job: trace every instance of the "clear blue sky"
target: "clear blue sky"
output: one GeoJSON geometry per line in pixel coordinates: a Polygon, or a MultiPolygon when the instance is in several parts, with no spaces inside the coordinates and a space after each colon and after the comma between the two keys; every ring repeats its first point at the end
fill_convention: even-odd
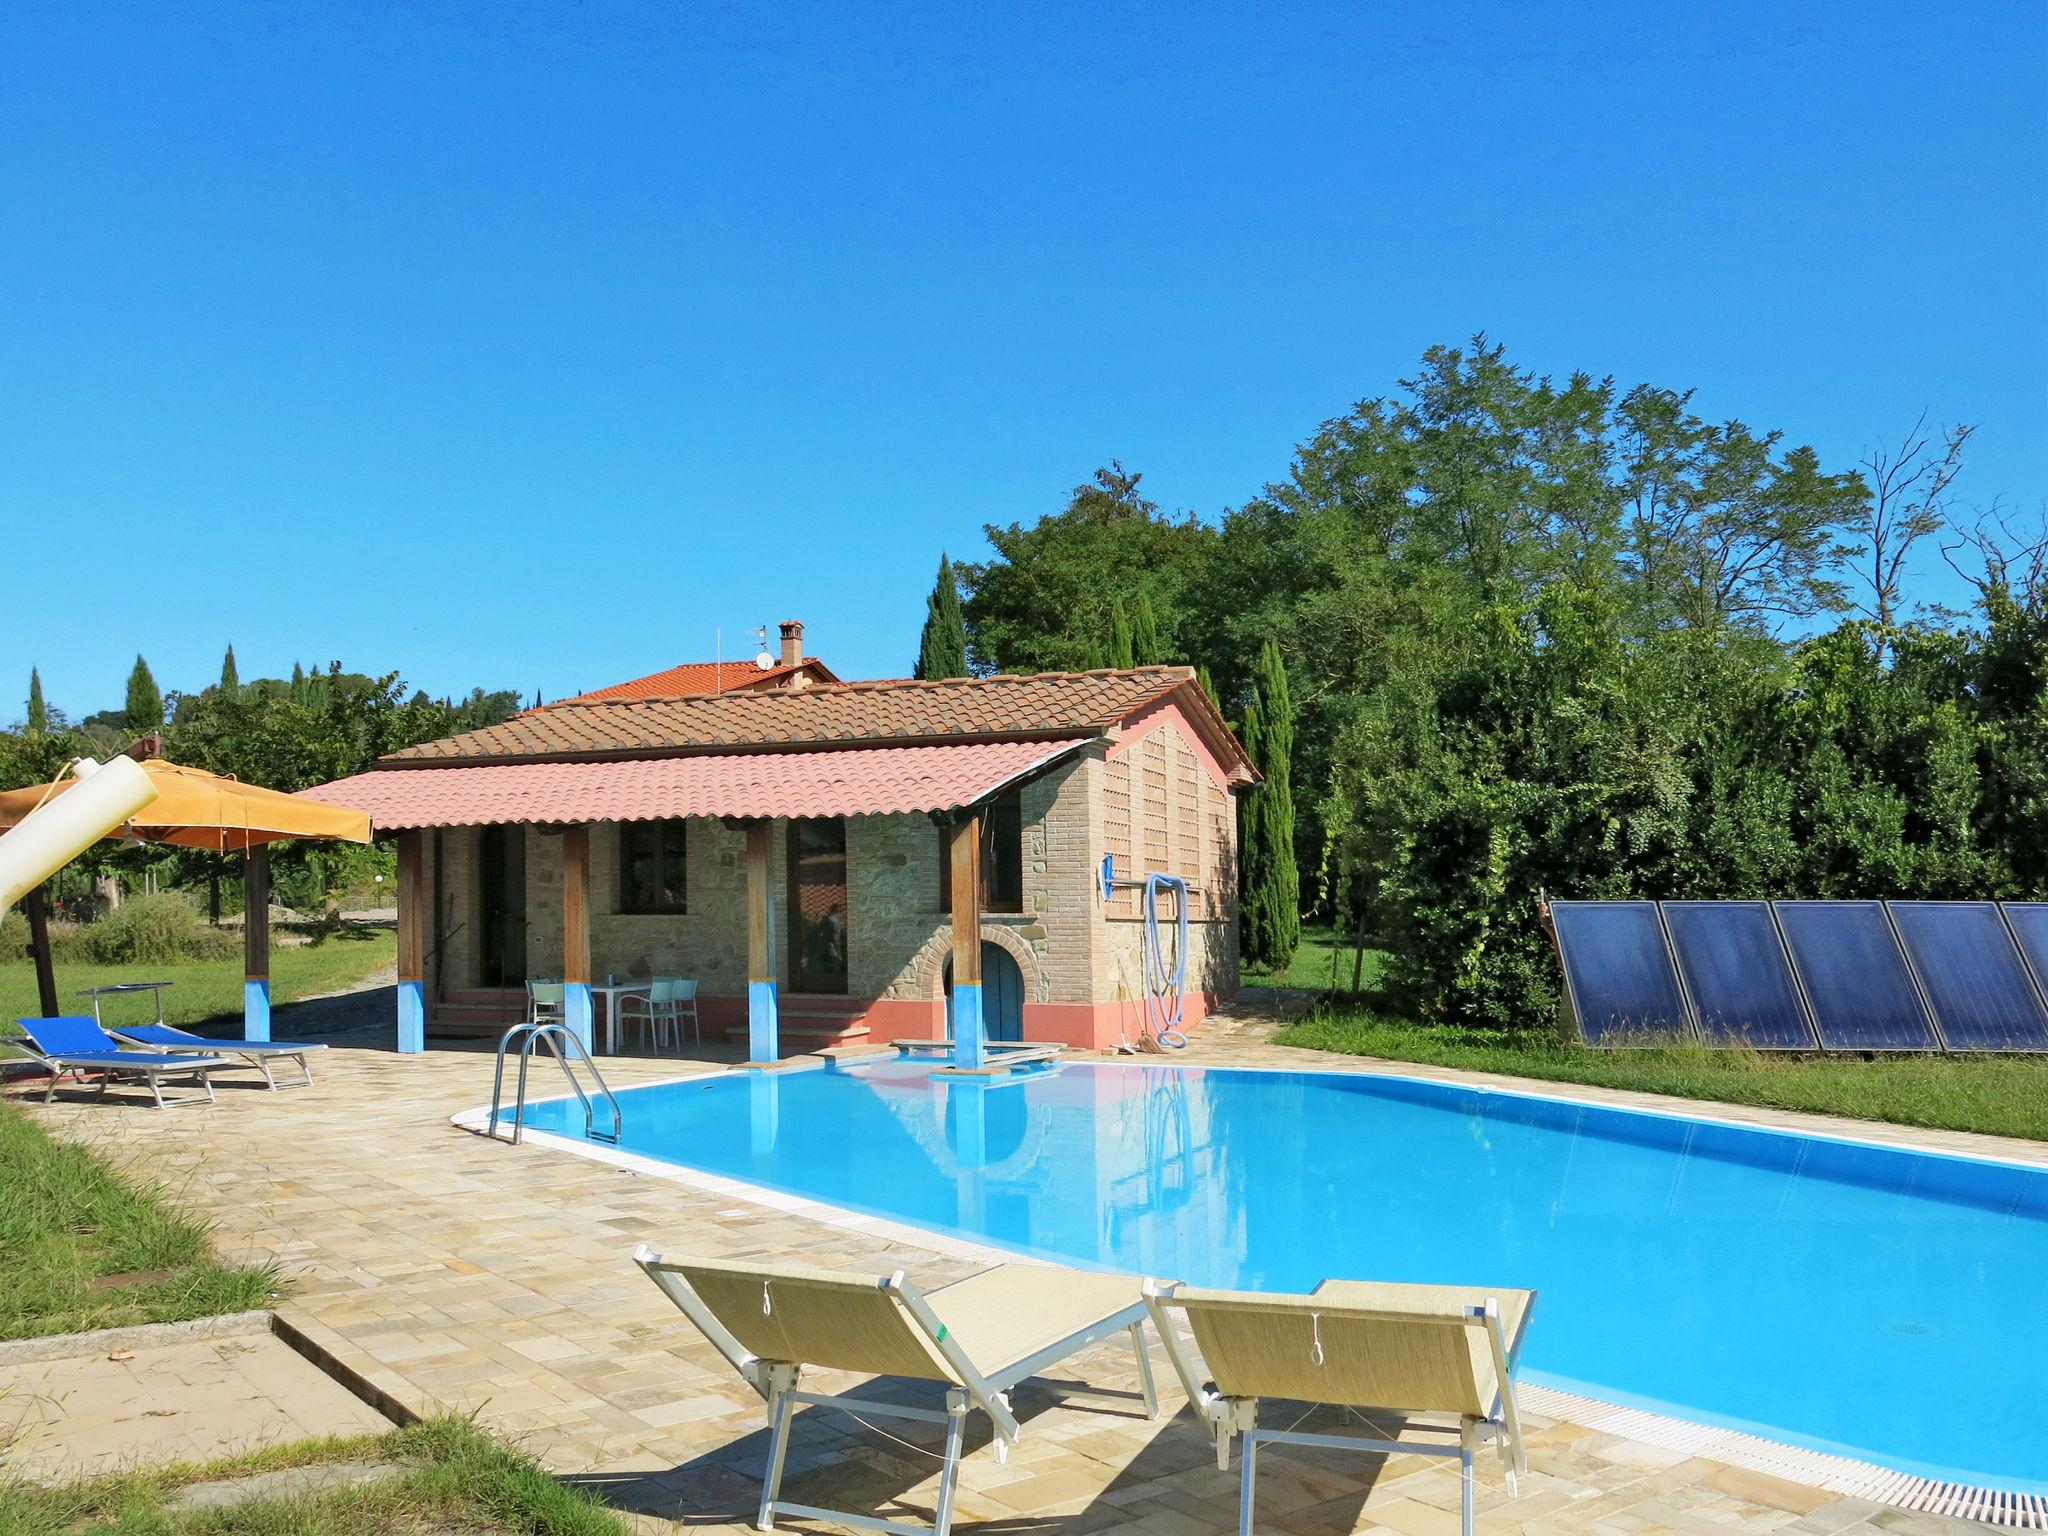
{"type": "Polygon", "coordinates": [[[2048,6],[2005,4],[992,7],[109,3],[17,0],[0,24],[0,511],[7,555],[0,717],[16,716],[31,661],[70,713],[113,705],[138,648],[166,688],[209,682],[232,639],[245,677],[336,657],[443,692],[479,683],[558,695],[745,642],[748,626],[801,616],[816,650],[848,676],[906,672],[938,551],[978,557],[981,523],[1034,518],[1112,455],[1143,471],[1160,501],[1213,516],[1286,472],[1292,445],[1355,399],[1387,390],[1427,345],[1487,330],[1528,366],[1697,388],[1700,408],[1812,441],[1835,468],[1931,411],[1983,425],[1963,496],[2037,509],[2048,485],[2048,6]]]}

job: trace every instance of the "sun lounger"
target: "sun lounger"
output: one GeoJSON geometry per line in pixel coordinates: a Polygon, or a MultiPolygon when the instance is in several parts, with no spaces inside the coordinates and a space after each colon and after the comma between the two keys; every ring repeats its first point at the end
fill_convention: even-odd
{"type": "MultiPolygon", "coordinates": [[[[1102,1338],[1127,1331],[1138,1357],[1142,1397],[1149,1417],[1158,1411],[1142,1329],[1147,1309],[1136,1278],[1027,1265],[1002,1265],[926,1294],[899,1273],[874,1278],[806,1267],[690,1258],[667,1259],[644,1244],[634,1252],[635,1260],[767,1403],[772,1433],[757,1525],[769,1531],[777,1513],[826,1520],[907,1536],[925,1536],[922,1527],[784,1501],[778,1498],[796,1406],[807,1403],[864,1414],[943,1423],[947,1431],[933,1535],[946,1536],[951,1526],[966,1414],[978,1408],[993,1422],[998,1460],[1022,1433],[1007,1401],[1011,1388],[1102,1338]],[[945,1410],[904,1406],[881,1399],[798,1391],[799,1375],[810,1368],[943,1383],[945,1410]]],[[[1061,1395],[1127,1399],[1129,1395],[1059,1386],[1061,1395]]]]}
{"type": "Polygon", "coordinates": [[[152,1050],[177,1052],[197,1049],[227,1057],[236,1057],[260,1070],[272,1092],[282,1087],[308,1085],[312,1082],[308,1054],[327,1048],[322,1043],[257,1041],[244,1039],[209,1039],[172,1026],[155,1023],[132,1026],[114,1026],[109,1032],[119,1041],[152,1050]],[[278,1082],[270,1068],[273,1060],[295,1059],[302,1077],[278,1082]]]}
{"type": "Polygon", "coordinates": [[[1231,1435],[1243,1433],[1239,1533],[1252,1533],[1257,1449],[1267,1443],[1459,1457],[1463,1473],[1463,1532],[1472,1536],[1475,1519],[1474,1451],[1485,1443],[1496,1443],[1511,1480],[1527,1467],[1511,1379],[1521,1334],[1534,1303],[1534,1291],[1327,1281],[1309,1296],[1193,1289],[1147,1282],[1145,1290],[1157,1330],[1198,1414],[1214,1434],[1219,1467],[1227,1467],[1231,1435]],[[1390,1413],[1405,1420],[1396,1436],[1415,1430],[1456,1435],[1455,1440],[1384,1439],[1257,1428],[1259,1401],[1266,1397],[1390,1413]],[[1176,1309],[1185,1315],[1209,1375],[1201,1377],[1169,1316],[1176,1309]],[[1456,1423],[1405,1423],[1419,1416],[1445,1416],[1456,1423]]]}
{"type": "Polygon", "coordinates": [[[100,1095],[117,1079],[138,1079],[147,1085],[158,1108],[187,1103],[215,1102],[209,1072],[230,1065],[218,1055],[126,1051],[89,1016],[17,1019],[23,1038],[8,1042],[40,1062],[51,1074],[43,1102],[50,1103],[62,1072],[95,1072],[101,1074],[100,1095]],[[203,1092],[166,1098],[162,1091],[162,1079],[190,1076],[203,1092]]]}

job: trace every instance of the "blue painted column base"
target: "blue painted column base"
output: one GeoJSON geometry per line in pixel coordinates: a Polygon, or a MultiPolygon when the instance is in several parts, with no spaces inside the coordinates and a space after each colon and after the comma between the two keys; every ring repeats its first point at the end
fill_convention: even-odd
{"type": "Polygon", "coordinates": [[[269,1041],[271,1037],[271,1009],[268,978],[246,977],[244,989],[244,1039],[269,1041]]]}
{"type": "Polygon", "coordinates": [[[397,1050],[409,1054],[424,1052],[424,1030],[425,1021],[424,984],[418,980],[401,981],[397,985],[397,1050]]]}
{"type": "Polygon", "coordinates": [[[771,1063],[779,1060],[779,1014],[776,981],[749,981],[748,994],[748,1061],[759,1063],[771,1063]]]}
{"type": "Polygon", "coordinates": [[[982,986],[980,982],[956,982],[953,989],[952,1004],[952,1023],[954,1047],[954,1066],[973,1069],[985,1065],[982,986]]]}
{"type": "Polygon", "coordinates": [[[566,983],[564,990],[564,1023],[577,1037],[587,1051],[594,1053],[594,1007],[590,983],[566,983]]]}

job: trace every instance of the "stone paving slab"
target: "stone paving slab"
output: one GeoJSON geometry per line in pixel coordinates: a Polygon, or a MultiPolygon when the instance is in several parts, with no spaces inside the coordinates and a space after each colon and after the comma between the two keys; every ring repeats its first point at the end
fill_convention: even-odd
{"type": "Polygon", "coordinates": [[[292,1440],[386,1432],[392,1423],[266,1329],[233,1336],[189,1338],[0,1367],[0,1469],[40,1481],[214,1459],[292,1440]]]}
{"type": "MultiPolygon", "coordinates": [[[[916,1275],[933,1286],[972,1272],[972,1261],[887,1227],[826,1224],[802,1214],[528,1144],[518,1149],[453,1128],[448,1117],[489,1101],[490,1054],[436,1050],[413,1058],[359,1045],[328,1052],[317,1086],[285,1094],[224,1090],[217,1107],[171,1112],[79,1101],[33,1111],[54,1129],[120,1157],[134,1151],[213,1217],[226,1255],[278,1261],[290,1280],[284,1318],[407,1411],[472,1413],[568,1479],[596,1486],[650,1532],[750,1530],[765,1442],[762,1405],[629,1261],[633,1244],[916,1275]]],[[[1235,1529],[1236,1472],[1221,1473],[1154,1346],[1168,1416],[1155,1423],[1129,1413],[1064,1406],[1029,1387],[1018,1394],[1028,1434],[1006,1465],[978,1453],[962,1469],[958,1530],[1194,1534],[1235,1529]]],[[[1926,1536],[1964,1526],[1775,1481],[1534,1417],[1531,1473],[1512,1496],[1483,1463],[1482,1531],[1615,1536],[1670,1531],[1926,1536]]],[[[1261,1478],[1261,1530],[1300,1536],[1363,1531],[1452,1536],[1458,1503],[1456,1479],[1425,1458],[1273,1451],[1261,1478]]],[[[788,1497],[928,1519],[935,1493],[936,1431],[891,1420],[887,1439],[831,1410],[798,1413],[788,1497]]],[[[1205,1064],[1422,1071],[1272,1046],[1270,1020],[1225,1016],[1206,1022],[1185,1059],[1205,1064]]],[[[1076,1358],[1072,1374],[1117,1390],[1137,1385],[1128,1346],[1111,1343],[1076,1358]]],[[[605,1076],[618,1087],[730,1066],[722,1055],[700,1065],[606,1057],[605,1076]]],[[[1873,1138],[1982,1151],[1991,1140],[1877,1127],[1873,1138]]],[[[1730,1117],[1840,1132],[1844,1123],[1754,1110],[1730,1117]]],[[[1570,1096],[1670,1109],[1673,1101],[1573,1088],[1570,1096]]],[[[1544,1090],[1520,1081],[1429,1071],[1426,1075],[1544,1090]]],[[[858,1379],[824,1373],[823,1391],[846,1390],[858,1379]]],[[[2016,1142],[2010,1154],[2045,1162],[2044,1149],[2016,1142]]]]}

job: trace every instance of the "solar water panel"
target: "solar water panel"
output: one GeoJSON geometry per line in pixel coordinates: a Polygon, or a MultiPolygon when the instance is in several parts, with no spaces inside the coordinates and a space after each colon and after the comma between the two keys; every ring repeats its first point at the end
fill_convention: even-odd
{"type": "Polygon", "coordinates": [[[1664,902],[1662,911],[1701,1037],[1708,1044],[1742,1044],[1765,1050],[1815,1050],[1816,1032],[1791,970],[1767,902],[1759,901],[1719,901],[1715,902],[1664,902]]]}
{"type": "Polygon", "coordinates": [[[2048,1015],[1996,904],[1988,902],[1891,902],[1889,906],[1893,921],[1936,1017],[1946,1046],[1955,1051],[2048,1050],[2048,1015]]]}
{"type": "Polygon", "coordinates": [[[1569,996],[1583,1041],[1590,1045],[1661,1044],[1690,1034],[1690,1024],[1655,904],[1647,901],[1558,901],[1550,906],[1569,996]]]}
{"type": "Polygon", "coordinates": [[[2037,984],[2048,996],[2048,902],[2007,902],[2001,904],[2001,911],[2037,984]]]}
{"type": "Polygon", "coordinates": [[[1795,901],[1774,903],[1774,909],[1813,1014],[1823,1049],[1878,1051],[1932,1051],[1941,1047],[1881,901],[1795,901]]]}

